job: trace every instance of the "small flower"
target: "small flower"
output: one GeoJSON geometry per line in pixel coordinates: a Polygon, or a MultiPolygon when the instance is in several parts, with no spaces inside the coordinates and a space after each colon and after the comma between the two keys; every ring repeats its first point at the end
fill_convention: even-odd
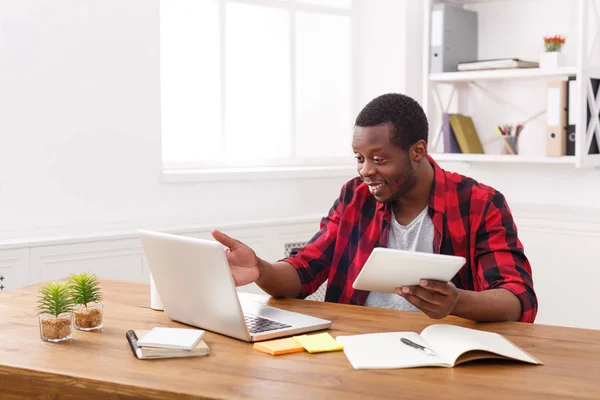
{"type": "Polygon", "coordinates": [[[560,51],[562,47],[565,43],[566,42],[566,38],[564,36],[560,35],[556,35],[552,36],[548,36],[544,37],[544,42],[545,50],[548,52],[553,52],[560,51]]]}

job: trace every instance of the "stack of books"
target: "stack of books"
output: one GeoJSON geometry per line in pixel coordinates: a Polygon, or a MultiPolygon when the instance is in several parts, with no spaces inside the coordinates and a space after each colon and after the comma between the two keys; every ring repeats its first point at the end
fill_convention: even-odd
{"type": "Polygon", "coordinates": [[[150,330],[130,330],[126,333],[126,337],[133,353],[136,358],[141,359],[152,359],[203,356],[209,354],[209,348],[202,338],[204,334],[204,330],[192,329],[170,328],[157,327],[150,330]]]}
{"type": "Polygon", "coordinates": [[[471,117],[457,113],[457,114],[444,113],[442,119],[442,129],[444,144],[444,153],[451,153],[481,154],[485,153],[477,131],[471,117]]]}
{"type": "Polygon", "coordinates": [[[463,62],[458,64],[457,71],[471,71],[484,70],[503,69],[526,68],[536,68],[540,67],[538,62],[527,61],[516,58],[506,58],[504,59],[478,60],[469,62],[463,62]]]}

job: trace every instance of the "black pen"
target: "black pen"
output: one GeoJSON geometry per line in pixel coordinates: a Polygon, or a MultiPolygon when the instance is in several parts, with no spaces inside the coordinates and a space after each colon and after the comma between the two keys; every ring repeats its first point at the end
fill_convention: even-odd
{"type": "Polygon", "coordinates": [[[436,356],[436,353],[432,350],[430,349],[413,342],[408,339],[404,338],[401,338],[402,343],[403,343],[414,348],[422,351],[429,355],[434,356],[436,356]]]}

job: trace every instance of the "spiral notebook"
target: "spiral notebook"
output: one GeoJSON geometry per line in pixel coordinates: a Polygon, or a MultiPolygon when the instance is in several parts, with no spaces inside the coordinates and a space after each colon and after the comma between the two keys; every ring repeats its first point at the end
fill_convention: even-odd
{"type": "Polygon", "coordinates": [[[204,356],[209,354],[209,348],[205,341],[201,339],[192,350],[186,350],[151,347],[143,347],[138,344],[138,337],[142,337],[148,333],[148,330],[130,330],[126,333],[126,337],[134,356],[139,359],[150,359],[173,358],[183,357],[204,356]]]}

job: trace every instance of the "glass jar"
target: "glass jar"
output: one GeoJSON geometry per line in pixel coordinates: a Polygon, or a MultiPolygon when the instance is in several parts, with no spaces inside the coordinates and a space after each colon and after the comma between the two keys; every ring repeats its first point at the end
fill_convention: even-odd
{"type": "Polygon", "coordinates": [[[77,305],[73,311],[74,317],[74,326],[76,330],[89,331],[100,329],[103,327],[103,303],[90,303],[86,306],[82,305],[77,305]]]}
{"type": "Polygon", "coordinates": [[[42,340],[50,342],[61,342],[72,338],[73,324],[73,312],[66,312],[56,316],[49,314],[40,314],[39,316],[40,336],[42,340]]]}

